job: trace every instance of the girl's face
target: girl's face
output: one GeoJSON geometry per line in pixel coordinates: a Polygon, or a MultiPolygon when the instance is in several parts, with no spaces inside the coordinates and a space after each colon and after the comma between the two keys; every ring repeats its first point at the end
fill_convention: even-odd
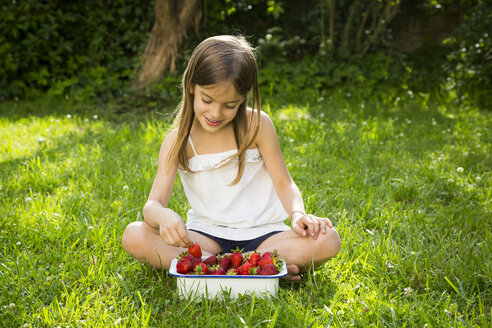
{"type": "Polygon", "coordinates": [[[195,123],[198,123],[205,131],[213,133],[220,130],[229,125],[235,117],[239,107],[242,102],[245,101],[245,97],[239,94],[236,90],[231,81],[224,81],[216,84],[203,86],[199,85],[195,85],[191,87],[191,93],[194,94],[194,101],[195,123]]]}

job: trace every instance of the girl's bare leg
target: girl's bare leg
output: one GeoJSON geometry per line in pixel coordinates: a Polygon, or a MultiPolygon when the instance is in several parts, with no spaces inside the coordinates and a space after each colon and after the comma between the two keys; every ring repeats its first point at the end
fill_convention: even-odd
{"type": "MultiPolygon", "coordinates": [[[[172,259],[177,257],[181,253],[187,250],[186,248],[177,247],[168,245],[160,235],[157,229],[153,228],[145,222],[140,221],[131,223],[127,226],[122,237],[123,248],[138,260],[143,263],[147,263],[156,268],[168,270],[172,259]]],[[[199,243],[201,247],[203,255],[218,254],[221,250],[220,246],[213,240],[196,232],[188,231],[189,237],[191,241],[199,243]]]]}
{"type": "Polygon", "coordinates": [[[288,272],[287,279],[296,280],[300,280],[299,273],[307,270],[313,266],[317,267],[338,254],[341,244],[340,239],[335,229],[327,228],[325,234],[320,232],[317,239],[314,239],[310,236],[304,237],[300,236],[292,230],[285,231],[274,235],[262,242],[256,250],[261,253],[268,251],[277,250],[280,257],[286,261],[288,272]]]}

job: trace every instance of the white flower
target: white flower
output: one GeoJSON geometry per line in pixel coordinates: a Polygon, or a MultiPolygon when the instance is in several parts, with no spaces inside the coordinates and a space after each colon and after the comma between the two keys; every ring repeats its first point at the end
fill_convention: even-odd
{"type": "Polygon", "coordinates": [[[21,245],[21,242],[19,240],[16,244],[17,246],[21,245]]]}
{"type": "Polygon", "coordinates": [[[454,182],[454,180],[452,179],[448,179],[447,182],[450,183],[454,182]]]}
{"type": "Polygon", "coordinates": [[[407,296],[411,295],[411,294],[413,291],[414,290],[410,287],[406,287],[405,289],[404,287],[404,294],[407,296]]]}
{"type": "Polygon", "coordinates": [[[129,188],[127,185],[124,185],[123,187],[123,191],[124,189],[125,191],[130,189],[129,188]]]}
{"type": "Polygon", "coordinates": [[[97,120],[98,119],[98,115],[94,115],[93,118],[93,119],[97,120]]]}
{"type": "MultiPolygon", "coordinates": [[[[477,182],[481,181],[481,177],[480,176],[476,176],[478,177],[475,177],[475,179],[477,182]]],[[[1,187],[0,185],[0,189],[1,191],[1,187]]]]}
{"type": "Polygon", "coordinates": [[[67,114],[66,116],[68,119],[72,118],[72,115],[71,114],[67,114]]]}
{"type": "Polygon", "coordinates": [[[457,170],[457,172],[462,173],[463,173],[464,170],[463,167],[458,167],[457,170]]]}
{"type": "Polygon", "coordinates": [[[467,156],[470,154],[467,152],[463,152],[463,154],[462,155],[466,157],[467,156]]]}
{"type": "Polygon", "coordinates": [[[30,197],[26,197],[25,201],[27,202],[31,202],[32,200],[32,198],[30,197]]]}

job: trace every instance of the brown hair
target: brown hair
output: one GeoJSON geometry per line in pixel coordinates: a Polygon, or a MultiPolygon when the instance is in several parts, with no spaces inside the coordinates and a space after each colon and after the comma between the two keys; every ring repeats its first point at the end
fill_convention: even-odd
{"type": "Polygon", "coordinates": [[[224,161],[224,165],[236,158],[238,159],[238,173],[232,184],[237,184],[242,176],[245,164],[245,152],[255,139],[258,133],[260,117],[260,99],[258,83],[258,72],[254,48],[242,37],[224,35],[207,38],[196,47],[191,57],[182,79],[182,100],[177,109],[175,124],[178,128],[178,133],[167,159],[169,163],[178,163],[184,169],[190,172],[186,151],[188,139],[195,116],[193,106],[194,96],[191,92],[192,85],[206,86],[224,81],[231,81],[239,95],[245,96],[245,100],[239,105],[236,115],[232,122],[233,124],[235,141],[238,151],[224,161]],[[247,95],[252,90],[252,114],[248,123],[246,112],[248,99],[247,95]],[[249,129],[254,126],[255,130],[251,139],[247,138],[249,129]]]}

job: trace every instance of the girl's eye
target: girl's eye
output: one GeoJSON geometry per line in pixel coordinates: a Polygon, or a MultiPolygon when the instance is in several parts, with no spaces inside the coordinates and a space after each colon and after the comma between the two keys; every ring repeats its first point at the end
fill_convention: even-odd
{"type": "Polygon", "coordinates": [[[207,104],[209,104],[213,102],[210,100],[206,100],[202,98],[202,101],[207,104]]]}
{"type": "Polygon", "coordinates": [[[225,107],[229,109],[233,109],[237,106],[235,105],[226,105],[225,107]]]}

